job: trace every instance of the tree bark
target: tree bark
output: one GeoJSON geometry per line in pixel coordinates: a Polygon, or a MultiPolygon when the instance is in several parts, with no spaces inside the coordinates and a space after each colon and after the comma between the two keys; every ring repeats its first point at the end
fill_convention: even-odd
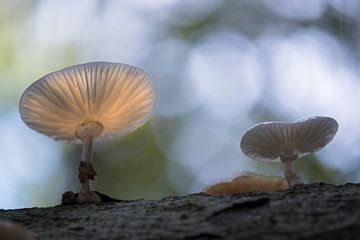
{"type": "Polygon", "coordinates": [[[74,239],[78,240],[103,239],[176,239],[286,239],[360,239],[360,184],[349,184],[337,186],[326,184],[316,183],[302,186],[296,186],[292,189],[271,193],[256,192],[229,196],[212,196],[201,193],[183,196],[169,197],[158,200],[142,200],[111,202],[92,204],[61,206],[46,208],[40,208],[5,210],[0,210],[0,218],[22,223],[35,233],[38,239],[74,239]]]}

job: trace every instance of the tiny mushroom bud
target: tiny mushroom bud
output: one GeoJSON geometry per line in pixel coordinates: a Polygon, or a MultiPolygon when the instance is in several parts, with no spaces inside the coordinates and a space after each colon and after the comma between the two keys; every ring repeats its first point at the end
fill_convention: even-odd
{"type": "Polygon", "coordinates": [[[312,117],[299,122],[292,123],[274,122],[268,122],[260,123],[254,126],[247,131],[242,138],[240,146],[245,155],[255,160],[272,162],[280,160],[283,163],[285,176],[290,187],[292,187],[298,184],[303,184],[302,178],[296,174],[293,163],[298,158],[318,151],[330,142],[338,130],[338,123],[332,118],[328,117],[316,116],[317,117],[312,117]]]}
{"type": "Polygon", "coordinates": [[[207,194],[214,195],[229,195],[243,193],[253,192],[257,191],[268,192],[273,192],[289,188],[285,178],[276,176],[269,176],[253,173],[246,173],[248,174],[241,175],[234,178],[230,181],[220,182],[209,186],[204,190],[207,194]]]}
{"type": "Polygon", "coordinates": [[[99,202],[100,198],[90,187],[89,180],[94,180],[96,173],[91,163],[93,144],[94,139],[122,135],[134,130],[142,125],[151,117],[156,99],[156,91],[148,75],[140,69],[124,64],[118,63],[94,62],[69,67],[49,74],[33,83],[23,94],[20,101],[20,112],[22,120],[32,129],[57,140],[62,140],[70,142],[82,141],[82,154],[79,169],[79,179],[81,183],[81,188],[77,202],[99,202]]]}

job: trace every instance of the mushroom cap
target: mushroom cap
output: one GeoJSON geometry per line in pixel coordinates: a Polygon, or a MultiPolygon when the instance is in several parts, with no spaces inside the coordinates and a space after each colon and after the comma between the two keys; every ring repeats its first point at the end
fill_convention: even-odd
{"type": "Polygon", "coordinates": [[[148,75],[140,69],[124,64],[119,63],[97,62],[76,65],[48,74],[35,82],[25,90],[20,100],[19,110],[22,120],[32,129],[57,140],[74,141],[78,139],[75,132],[77,127],[81,124],[92,122],[98,122],[103,126],[102,133],[97,137],[103,137],[123,135],[139,127],[147,121],[151,116],[156,100],[156,91],[148,75]]]}
{"type": "Polygon", "coordinates": [[[265,122],[257,124],[247,131],[242,138],[240,146],[244,154],[255,160],[264,161],[280,161],[280,154],[284,154],[284,148],[287,155],[296,155],[300,157],[318,151],[330,142],[335,135],[338,129],[338,122],[331,117],[316,116],[294,123],[272,122],[265,122]]]}

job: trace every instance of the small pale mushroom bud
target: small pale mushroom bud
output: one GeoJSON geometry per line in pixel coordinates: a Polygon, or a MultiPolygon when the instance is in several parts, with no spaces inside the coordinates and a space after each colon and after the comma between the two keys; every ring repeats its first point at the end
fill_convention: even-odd
{"type": "Polygon", "coordinates": [[[281,190],[286,189],[289,187],[285,178],[276,176],[267,176],[259,174],[253,173],[246,173],[248,174],[241,175],[234,178],[230,181],[226,181],[213,184],[209,186],[204,190],[207,194],[214,195],[229,195],[242,193],[255,192],[272,192],[281,190]]]}
{"type": "MultiPolygon", "coordinates": [[[[143,125],[151,116],[156,100],[156,91],[148,75],[140,69],[124,64],[118,63],[95,62],[72,66],[56,72],[50,73],[32,84],[23,94],[20,101],[20,114],[24,122],[32,129],[57,140],[63,140],[69,142],[82,142],[82,154],[79,169],[79,178],[81,185],[80,192],[76,201],[80,203],[87,202],[99,202],[100,198],[91,188],[88,180],[94,180],[96,173],[92,165],[92,152],[94,140],[108,137],[125,135],[143,125]]],[[[69,202],[69,194],[65,194],[62,202],[69,202]]]]}
{"type": "Polygon", "coordinates": [[[254,126],[247,131],[242,138],[240,146],[245,155],[255,160],[271,162],[278,161],[280,160],[283,164],[284,168],[284,173],[290,187],[300,184],[303,184],[303,180],[296,172],[293,164],[298,158],[318,151],[330,142],[335,135],[338,129],[338,123],[332,118],[328,117],[316,116],[317,117],[312,117],[299,122],[292,123],[274,122],[268,122],[260,123],[254,126]]]}

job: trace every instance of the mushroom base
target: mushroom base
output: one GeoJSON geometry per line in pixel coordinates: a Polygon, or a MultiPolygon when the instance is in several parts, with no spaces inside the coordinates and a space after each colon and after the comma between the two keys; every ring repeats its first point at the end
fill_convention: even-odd
{"type": "Polygon", "coordinates": [[[81,184],[80,193],[80,199],[85,199],[84,201],[87,202],[97,202],[93,200],[91,200],[87,201],[86,199],[95,199],[93,192],[91,191],[90,180],[95,180],[95,177],[97,174],[93,167],[91,163],[87,161],[80,161],[79,169],[79,173],[78,177],[81,184]]]}
{"type": "Polygon", "coordinates": [[[120,202],[120,200],[115,199],[96,191],[91,191],[86,194],[79,193],[75,193],[71,191],[68,191],[62,194],[62,205],[70,205],[81,204],[90,203],[109,202],[120,202]]]}
{"type": "Polygon", "coordinates": [[[301,177],[296,173],[293,162],[297,159],[297,157],[296,155],[294,156],[287,157],[281,156],[281,162],[283,163],[284,169],[284,173],[287,181],[290,188],[294,187],[296,185],[304,184],[304,183],[301,177]]]}
{"type": "Polygon", "coordinates": [[[62,194],[62,204],[65,205],[77,204],[88,203],[97,203],[101,202],[101,198],[100,197],[96,192],[90,191],[86,192],[74,193],[71,191],[69,191],[62,194]]]}
{"type": "Polygon", "coordinates": [[[300,185],[304,184],[304,182],[300,176],[295,173],[291,172],[292,173],[287,173],[285,170],[285,176],[287,181],[290,188],[294,187],[296,185],[300,185]]]}

